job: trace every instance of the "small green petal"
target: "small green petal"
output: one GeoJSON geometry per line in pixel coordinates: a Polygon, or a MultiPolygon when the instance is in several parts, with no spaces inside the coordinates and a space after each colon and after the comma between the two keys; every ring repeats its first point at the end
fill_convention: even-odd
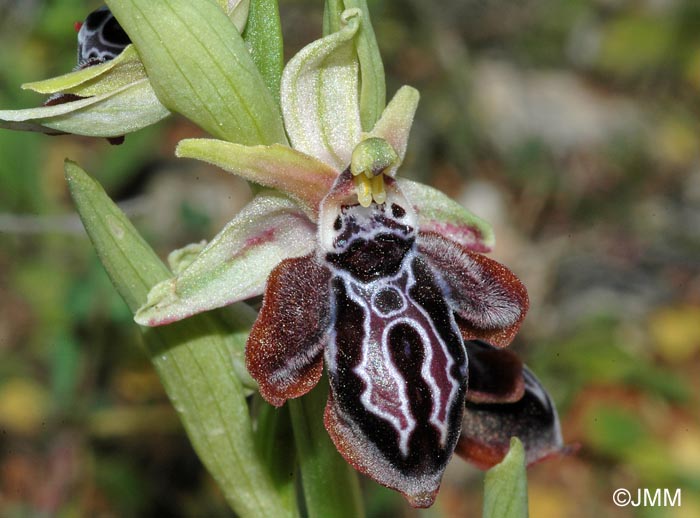
{"type": "Polygon", "coordinates": [[[148,79],[142,79],[111,92],[53,106],[48,106],[19,110],[8,110],[0,111],[0,127],[12,129],[32,129],[22,123],[34,123],[50,129],[47,133],[63,132],[96,137],[109,137],[118,136],[133,132],[160,121],[171,113],[160,103],[149,83],[148,79]]]}
{"type": "Polygon", "coordinates": [[[510,444],[510,450],[502,462],[489,470],[485,476],[485,488],[483,510],[483,518],[528,518],[527,476],[526,476],[525,453],[522,443],[514,436],[510,444]]]}
{"type": "Polygon", "coordinates": [[[311,252],[315,245],[315,227],[299,210],[292,201],[278,194],[269,193],[257,196],[209,243],[193,261],[176,276],[159,283],[152,288],[144,305],[136,312],[135,319],[137,323],[149,326],[157,326],[174,322],[198,313],[262,294],[267,278],[274,267],[285,258],[302,256],[311,252]]]}
{"type": "Polygon", "coordinates": [[[121,54],[114,59],[101,64],[88,67],[60,76],[46,80],[24,84],[21,88],[32,90],[43,94],[70,93],[84,97],[88,97],[110,93],[122,87],[140,80],[146,78],[146,72],[133,45],[128,45],[121,54]]]}
{"type": "Polygon", "coordinates": [[[212,164],[252,182],[282,191],[297,201],[312,219],[316,218],[320,201],[330,189],[338,174],[331,167],[318,160],[286,146],[277,145],[267,146],[247,146],[211,139],[187,139],[180,142],[176,150],[176,156],[198,159],[212,164]]]}
{"type": "Polygon", "coordinates": [[[308,45],[290,60],[283,73],[281,86],[282,106],[286,128],[293,147],[328,164],[337,171],[341,171],[347,167],[354,147],[360,139],[361,129],[358,94],[358,64],[354,49],[354,38],[361,25],[361,13],[358,8],[343,12],[344,26],[338,31],[308,45]]]}
{"type": "Polygon", "coordinates": [[[107,4],[131,39],[143,62],[152,85],[160,101],[171,110],[182,114],[216,137],[248,144],[285,143],[286,138],[278,106],[257,69],[237,29],[215,0],[108,0],[107,4]]]}
{"type": "Polygon", "coordinates": [[[483,253],[491,251],[495,243],[494,233],[489,223],[475,215],[437,189],[410,180],[398,179],[400,187],[406,197],[414,206],[419,218],[419,229],[424,232],[437,232],[445,237],[461,244],[470,250],[483,253]]]}
{"type": "Polygon", "coordinates": [[[418,104],[420,96],[417,90],[409,86],[403,86],[398,91],[384,110],[379,120],[368,135],[384,139],[393,147],[399,158],[395,164],[384,173],[393,177],[405,156],[408,140],[414,117],[418,104]]]}

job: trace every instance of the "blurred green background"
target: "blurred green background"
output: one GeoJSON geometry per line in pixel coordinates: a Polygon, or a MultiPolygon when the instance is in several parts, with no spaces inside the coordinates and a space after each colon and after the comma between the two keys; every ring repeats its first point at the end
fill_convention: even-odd
{"type": "MultiPolygon", "coordinates": [[[[498,242],[494,255],[525,280],[532,308],[514,347],[535,370],[558,403],[566,441],[581,443],[578,455],[534,466],[529,472],[531,517],[700,517],[700,221],[700,3],[695,0],[375,0],[369,2],[386,67],[389,96],[403,83],[417,87],[423,94],[402,174],[439,187],[494,225],[498,242]],[[611,493],[618,488],[682,489],[681,508],[617,508],[611,493]]],[[[0,517],[49,516],[230,516],[224,500],[196,458],[150,364],[140,350],[138,332],[91,249],[68,196],[62,170],[64,157],[73,158],[100,180],[162,256],[175,247],[210,237],[250,198],[249,188],[235,178],[202,164],[173,158],[174,145],[181,138],[203,134],[185,120],[174,118],[128,137],[122,146],[71,136],[51,137],[0,130],[0,517]]],[[[100,4],[86,1],[0,0],[0,107],[33,107],[44,99],[19,89],[19,84],[67,72],[75,65],[75,23],[100,4]]],[[[436,506],[423,512],[410,509],[399,495],[363,480],[369,517],[480,517],[483,474],[455,458],[448,470],[436,506]]],[[[281,6],[288,57],[321,32],[321,0],[284,0],[281,6]]]]}

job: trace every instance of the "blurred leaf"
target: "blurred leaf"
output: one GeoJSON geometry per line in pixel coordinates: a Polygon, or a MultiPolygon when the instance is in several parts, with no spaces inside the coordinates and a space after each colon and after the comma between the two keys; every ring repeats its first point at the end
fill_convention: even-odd
{"type": "Polygon", "coordinates": [[[668,65],[667,60],[674,34],[674,27],[668,18],[660,16],[650,16],[624,15],[609,23],[605,28],[600,46],[599,64],[607,71],[616,75],[634,75],[643,73],[662,65],[668,65]]]}
{"type": "Polygon", "coordinates": [[[121,516],[134,516],[145,507],[149,492],[150,480],[144,476],[143,467],[135,465],[122,458],[114,457],[105,458],[97,457],[94,467],[96,480],[98,487],[105,492],[121,516]]]}
{"type": "Polygon", "coordinates": [[[67,411],[72,403],[78,383],[80,374],[81,360],[80,352],[77,344],[73,338],[69,336],[63,335],[53,341],[51,352],[51,381],[54,404],[62,411],[67,411]]]}
{"type": "Polygon", "coordinates": [[[582,323],[566,338],[561,338],[555,343],[548,346],[543,344],[534,350],[528,363],[537,371],[560,377],[564,381],[556,385],[565,392],[565,397],[556,398],[560,400],[572,398],[583,386],[590,383],[635,385],[673,401],[683,401],[688,399],[692,393],[686,380],[666,369],[653,363],[651,358],[630,353],[620,339],[619,325],[616,321],[606,318],[593,318],[582,323]]]}
{"type": "Polygon", "coordinates": [[[588,410],[585,417],[586,429],[586,437],[593,447],[606,454],[619,458],[627,452],[638,449],[641,443],[649,439],[650,433],[636,414],[624,408],[603,403],[599,403],[588,410]]]}
{"type": "Polygon", "coordinates": [[[285,143],[286,139],[279,110],[273,98],[235,26],[214,0],[164,0],[157,2],[145,0],[107,0],[108,5],[138,50],[156,94],[162,103],[171,110],[182,114],[216,137],[247,144],[285,143]]]}
{"type": "MultiPolygon", "coordinates": [[[[244,391],[235,373],[225,338],[226,332],[211,315],[201,315],[173,325],[144,331],[146,349],[183,424],[197,453],[219,484],[232,508],[243,517],[290,515],[290,511],[284,508],[265,469],[256,454],[244,391]]],[[[74,163],[66,162],[66,179],[84,225],[113,283],[133,312],[141,305],[152,285],[169,277],[169,272],[123,214],[98,185],[74,163]]]]}
{"type": "Polygon", "coordinates": [[[527,518],[528,512],[527,479],[524,449],[521,442],[516,437],[512,437],[510,445],[510,450],[501,463],[489,469],[485,476],[485,481],[483,511],[483,518],[527,518]]]}
{"type": "Polygon", "coordinates": [[[250,0],[250,9],[247,23],[243,37],[250,50],[253,60],[278,106],[280,102],[280,83],[284,61],[282,32],[277,0],[250,0]]]}

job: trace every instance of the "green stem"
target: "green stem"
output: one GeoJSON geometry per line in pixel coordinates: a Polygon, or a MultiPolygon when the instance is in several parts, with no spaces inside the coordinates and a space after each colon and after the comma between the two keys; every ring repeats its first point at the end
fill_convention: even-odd
{"type": "Polygon", "coordinates": [[[325,376],[314,390],[302,398],[289,401],[292,423],[301,473],[306,506],[309,518],[362,518],[364,513],[357,474],[342,458],[331,441],[323,425],[323,412],[329,389],[325,376]]]}
{"type": "MultiPolygon", "coordinates": [[[[226,338],[228,330],[209,314],[202,314],[164,327],[144,329],[144,342],[148,353],[198,455],[219,485],[232,508],[241,517],[277,517],[294,516],[294,512],[284,505],[266,468],[257,455],[244,389],[235,372],[226,338]]],[[[154,284],[168,278],[171,274],[121,211],[109,198],[100,186],[74,163],[67,162],[65,168],[68,185],[84,225],[101,261],[115,286],[133,313],[145,301],[147,293],[154,284]]]]}

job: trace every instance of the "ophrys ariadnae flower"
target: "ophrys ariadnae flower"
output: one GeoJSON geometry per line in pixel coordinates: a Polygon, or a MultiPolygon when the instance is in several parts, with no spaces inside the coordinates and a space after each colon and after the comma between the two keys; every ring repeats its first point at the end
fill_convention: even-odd
{"type": "Polygon", "coordinates": [[[340,30],[308,46],[290,61],[283,74],[281,99],[286,131],[292,146],[246,146],[215,140],[182,141],[177,154],[206,160],[255,182],[285,192],[293,201],[274,193],[259,194],[244,211],[195,257],[182,261],[174,278],[155,287],[136,317],[139,323],[158,326],[205,310],[264,293],[263,305],[247,343],[247,365],[265,399],[278,406],[313,389],[326,366],[331,386],[324,424],[339,451],[353,467],[384,485],[401,491],[414,507],[432,504],[445,468],[455,450],[484,468],[501,461],[512,435],[521,436],[530,462],[559,450],[561,442],[556,412],[547,394],[514,354],[502,349],[511,342],[523,319],[528,305],[525,288],[508,269],[479,253],[490,250],[493,238],[487,225],[435,190],[393,178],[404,156],[418,96],[412,88],[402,87],[371,129],[363,132],[359,94],[359,67],[352,44],[362,19],[358,10],[347,10],[340,30]]]}

